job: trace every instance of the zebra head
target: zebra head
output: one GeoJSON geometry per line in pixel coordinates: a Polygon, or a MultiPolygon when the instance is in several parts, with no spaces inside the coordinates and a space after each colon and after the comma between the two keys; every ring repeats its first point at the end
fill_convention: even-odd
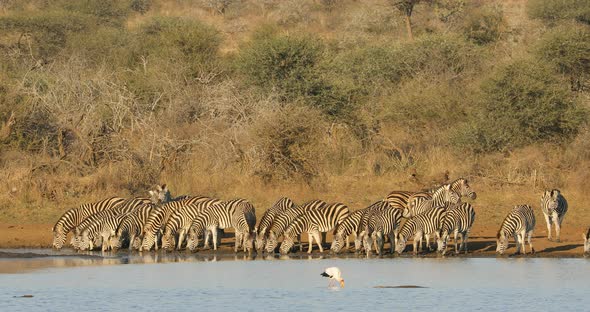
{"type": "Polygon", "coordinates": [[[161,239],[161,248],[168,251],[172,251],[175,247],[175,240],[171,230],[167,229],[166,230],[164,234],[161,239]]]}
{"type": "Polygon", "coordinates": [[[122,247],[122,237],[120,233],[113,235],[109,238],[109,244],[108,244],[112,250],[116,252],[116,251],[122,247]]]}
{"type": "Polygon", "coordinates": [[[294,245],[294,241],[293,237],[286,235],[285,236],[280,246],[280,253],[284,255],[289,253],[294,245]]]}
{"type": "Polygon", "coordinates": [[[372,235],[366,234],[365,234],[363,238],[363,246],[366,252],[367,257],[369,257],[371,254],[373,239],[372,235]]]}
{"type": "Polygon", "coordinates": [[[170,192],[167,187],[165,183],[161,186],[157,184],[156,189],[155,191],[150,190],[149,192],[150,196],[150,200],[152,203],[157,205],[164,204],[171,201],[172,200],[170,192]]]}
{"type": "Polygon", "coordinates": [[[344,246],[344,241],[343,234],[340,232],[336,232],[333,237],[332,243],[330,248],[333,253],[339,253],[344,246]]]}
{"type": "Polygon", "coordinates": [[[155,234],[150,232],[145,231],[143,237],[143,238],[139,251],[149,251],[155,243],[155,238],[156,240],[155,234]]]}
{"type": "Polygon", "coordinates": [[[53,248],[58,250],[62,248],[65,243],[67,235],[61,226],[58,226],[53,229],[53,242],[52,244],[53,248]]]}
{"type": "Polygon", "coordinates": [[[262,252],[265,248],[266,242],[266,235],[263,230],[260,232],[255,232],[253,236],[254,242],[255,240],[255,247],[258,252],[262,252]]]}
{"type": "Polygon", "coordinates": [[[550,216],[558,207],[558,199],[560,195],[560,191],[556,189],[554,189],[550,191],[545,191],[542,201],[543,203],[543,199],[546,202],[546,206],[550,216]]]}
{"type": "Polygon", "coordinates": [[[199,241],[199,234],[195,228],[191,227],[187,236],[187,242],[186,249],[192,252],[196,252],[198,247],[199,241]]]}
{"type": "Polygon", "coordinates": [[[266,248],[267,253],[274,253],[274,251],[278,243],[277,242],[277,238],[275,233],[271,231],[268,235],[265,248],[266,248]]]}
{"type": "Polygon", "coordinates": [[[396,252],[401,255],[404,252],[406,245],[407,238],[404,236],[400,234],[398,234],[396,238],[396,242],[395,249],[396,252]]]}
{"type": "Polygon", "coordinates": [[[443,199],[445,203],[448,203],[451,207],[456,205],[460,203],[460,201],[461,195],[458,193],[452,190],[451,185],[446,185],[443,187],[444,191],[443,199]]]}
{"type": "Polygon", "coordinates": [[[459,193],[460,196],[464,196],[474,200],[478,197],[475,191],[473,191],[469,184],[467,179],[463,178],[460,178],[452,183],[451,185],[453,185],[453,190],[454,190],[459,193]]]}
{"type": "Polygon", "coordinates": [[[359,252],[362,250],[363,244],[363,239],[366,234],[366,233],[364,230],[356,235],[354,243],[355,243],[355,252],[359,252]]]}
{"type": "Polygon", "coordinates": [[[496,252],[500,254],[501,255],[505,252],[508,246],[508,238],[504,232],[499,231],[497,234],[497,245],[496,252]]]}
{"type": "Polygon", "coordinates": [[[134,238],[132,242],[130,242],[130,248],[134,250],[140,250],[142,242],[142,237],[138,236],[134,238]]]}

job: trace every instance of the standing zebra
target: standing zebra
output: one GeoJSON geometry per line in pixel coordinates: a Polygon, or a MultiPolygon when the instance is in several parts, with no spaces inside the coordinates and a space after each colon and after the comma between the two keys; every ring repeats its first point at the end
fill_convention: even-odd
{"type": "Polygon", "coordinates": [[[348,250],[350,246],[348,238],[352,234],[357,234],[357,230],[363,214],[365,209],[360,209],[350,213],[341,223],[339,223],[336,227],[333,234],[333,238],[331,246],[331,251],[338,254],[345,245],[348,250]]]}
{"type": "Polygon", "coordinates": [[[404,212],[404,216],[411,217],[425,212],[435,207],[441,207],[448,208],[458,204],[460,201],[460,194],[452,190],[452,184],[448,184],[437,188],[431,195],[423,195],[427,193],[419,193],[412,195],[408,204],[408,210],[404,212]]]}
{"type": "MultiPolygon", "coordinates": [[[[275,249],[278,244],[278,238],[281,236],[291,223],[301,215],[308,211],[320,209],[328,205],[324,201],[318,200],[313,200],[300,206],[294,207],[284,212],[277,217],[273,222],[268,232],[266,245],[265,247],[267,252],[270,253],[274,252],[275,249]]],[[[299,239],[300,251],[304,250],[303,249],[300,238],[299,239]]]]}
{"type": "Polygon", "coordinates": [[[68,210],[60,217],[52,229],[53,235],[53,242],[52,244],[53,248],[58,250],[62,248],[66,240],[67,234],[87,218],[96,213],[101,211],[110,209],[125,201],[125,198],[115,197],[111,197],[100,201],[92,203],[84,204],[79,207],[68,210]]]}
{"type": "Polygon", "coordinates": [[[446,213],[446,209],[442,207],[435,207],[421,214],[412,217],[406,221],[399,231],[396,238],[396,252],[399,254],[403,253],[406,246],[406,243],[413,234],[413,252],[415,256],[419,250],[421,252],[422,244],[422,237],[425,236],[427,245],[429,247],[429,237],[432,232],[437,236],[442,225],[442,221],[446,213]]]}
{"type": "Polygon", "coordinates": [[[548,233],[548,240],[552,240],[551,224],[554,223],[555,225],[556,237],[556,241],[560,243],[560,237],[561,225],[566,213],[568,209],[568,204],[566,200],[557,188],[552,190],[544,192],[541,198],[541,208],[546,220],[548,233]]]}
{"type": "Polygon", "coordinates": [[[467,241],[469,232],[475,220],[475,212],[472,205],[468,203],[464,203],[459,206],[448,210],[444,219],[438,241],[438,250],[444,255],[446,252],[447,244],[450,234],[450,233],[454,233],[455,254],[459,253],[459,250],[464,250],[467,254],[467,241]],[[459,233],[461,236],[461,244],[458,250],[457,246],[457,237],[459,233]]]}
{"type": "Polygon", "coordinates": [[[289,198],[283,197],[276,202],[270,209],[266,210],[262,217],[258,226],[255,230],[255,244],[257,252],[262,252],[265,247],[266,241],[272,224],[276,218],[284,212],[293,209],[295,206],[294,202],[289,198]]]}
{"type": "Polygon", "coordinates": [[[333,229],[349,215],[349,211],[348,207],[340,203],[335,203],[319,209],[309,210],[300,216],[285,230],[283,242],[281,243],[280,250],[281,254],[286,254],[290,251],[294,244],[295,237],[307,231],[309,237],[308,241],[309,245],[308,249],[308,253],[312,252],[313,239],[315,239],[320,251],[323,252],[322,242],[320,233],[329,231],[333,229]]]}
{"type": "Polygon", "coordinates": [[[503,254],[507,248],[509,236],[514,236],[516,247],[516,254],[519,254],[522,246],[523,253],[526,254],[525,243],[525,238],[527,239],[532,253],[535,252],[532,244],[531,239],[535,225],[535,218],[533,209],[528,205],[519,205],[514,207],[504,220],[497,234],[497,247],[496,252],[503,254]]]}
{"type": "Polygon", "coordinates": [[[139,237],[143,231],[143,227],[152,210],[157,208],[156,204],[150,203],[138,207],[132,212],[127,215],[121,222],[115,233],[115,235],[111,236],[109,243],[111,249],[115,251],[121,248],[124,240],[127,239],[129,242],[128,250],[139,249],[141,241],[139,237]]]}
{"type": "Polygon", "coordinates": [[[384,236],[389,237],[390,243],[390,252],[394,253],[395,239],[400,223],[402,216],[402,211],[393,207],[386,203],[386,205],[380,206],[377,208],[371,210],[369,214],[364,237],[364,246],[368,257],[371,252],[371,246],[375,240],[378,255],[383,255],[384,240],[384,236]]]}
{"type": "Polygon", "coordinates": [[[199,213],[221,202],[220,200],[211,198],[184,206],[172,213],[165,225],[161,242],[161,248],[165,250],[173,250],[177,245],[177,249],[180,250],[184,241],[185,236],[193,221],[199,213]],[[178,234],[178,242],[176,245],[175,234],[178,234]]]}
{"type": "Polygon", "coordinates": [[[584,254],[589,254],[590,252],[590,226],[584,235],[583,233],[584,245],[584,254]]]}
{"type": "Polygon", "coordinates": [[[144,226],[141,236],[142,242],[139,251],[149,251],[155,244],[155,249],[158,250],[157,239],[157,235],[161,232],[162,228],[166,223],[168,219],[173,213],[173,212],[193,203],[209,200],[209,197],[201,196],[194,196],[182,200],[169,202],[151,212],[144,226]]]}

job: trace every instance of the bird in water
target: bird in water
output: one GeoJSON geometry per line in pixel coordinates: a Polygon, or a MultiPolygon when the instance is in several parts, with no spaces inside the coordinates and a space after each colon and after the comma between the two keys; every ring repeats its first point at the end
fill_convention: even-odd
{"type": "Polygon", "coordinates": [[[335,280],[339,282],[341,287],[344,288],[344,279],[342,278],[340,269],[337,267],[331,267],[326,269],[325,270],[321,275],[322,276],[327,277],[331,280],[330,281],[328,286],[331,287],[332,285],[332,281],[335,280]]]}

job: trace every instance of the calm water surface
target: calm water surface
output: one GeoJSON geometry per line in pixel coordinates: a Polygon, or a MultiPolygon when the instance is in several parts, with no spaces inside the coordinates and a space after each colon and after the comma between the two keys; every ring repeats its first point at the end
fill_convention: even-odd
{"type": "Polygon", "coordinates": [[[107,259],[77,259],[51,258],[37,259],[0,260],[0,267],[16,262],[25,263],[54,261],[51,266],[61,265],[65,267],[36,269],[16,274],[0,274],[0,311],[121,311],[125,310],[160,311],[337,311],[341,310],[352,311],[507,311],[511,310],[528,311],[590,311],[590,259],[497,259],[483,258],[439,259],[405,258],[383,259],[340,259],[220,261],[215,257],[184,257],[174,256],[163,262],[152,254],[145,256],[115,257],[107,259]],[[328,280],[319,275],[328,265],[341,267],[346,283],[346,288],[327,288],[328,280]],[[375,289],[379,285],[417,285],[429,287],[421,289],[375,289]],[[33,294],[34,298],[13,298],[25,294],[33,294]]]}

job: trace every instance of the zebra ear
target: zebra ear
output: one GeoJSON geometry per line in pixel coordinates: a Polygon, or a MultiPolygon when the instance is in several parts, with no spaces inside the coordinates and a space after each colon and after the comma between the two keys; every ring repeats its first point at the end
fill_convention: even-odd
{"type": "Polygon", "coordinates": [[[167,185],[166,184],[162,184],[161,189],[163,191],[167,191],[167,185]]]}

